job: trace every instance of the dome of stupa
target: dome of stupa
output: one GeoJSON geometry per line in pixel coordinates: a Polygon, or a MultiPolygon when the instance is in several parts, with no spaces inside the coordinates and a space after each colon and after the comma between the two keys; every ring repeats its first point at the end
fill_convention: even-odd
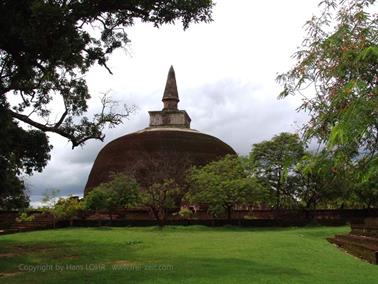
{"type": "Polygon", "coordinates": [[[177,105],[179,101],[176,82],[175,73],[172,66],[169,71],[163,98],[164,107],[162,111],[150,111],[150,126],[137,132],[125,135],[108,143],[98,154],[91,171],[85,189],[85,194],[98,185],[109,180],[113,173],[125,173],[134,176],[141,186],[147,186],[165,179],[174,179],[179,185],[183,184],[186,170],[192,165],[201,166],[218,159],[228,154],[237,154],[231,147],[217,138],[190,128],[191,119],[185,110],[178,110],[177,105]]]}

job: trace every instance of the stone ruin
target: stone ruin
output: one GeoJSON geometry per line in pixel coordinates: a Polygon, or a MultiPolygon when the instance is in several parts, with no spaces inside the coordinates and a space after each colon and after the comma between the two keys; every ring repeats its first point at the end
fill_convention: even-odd
{"type": "Polygon", "coordinates": [[[336,245],[351,254],[367,261],[373,264],[378,264],[378,218],[366,218],[363,223],[351,224],[351,232],[348,234],[337,235],[334,237],[328,239],[328,241],[336,245]]]}
{"type": "Polygon", "coordinates": [[[178,109],[179,98],[174,70],[172,66],[169,71],[163,97],[163,109],[159,111],[149,111],[150,123],[148,127],[139,131],[123,136],[108,143],[98,154],[91,171],[85,189],[84,195],[98,185],[109,180],[113,173],[125,173],[134,176],[142,188],[156,182],[169,178],[174,179],[180,187],[185,187],[185,174],[188,168],[194,165],[201,166],[218,159],[228,154],[237,154],[231,147],[219,139],[190,128],[191,119],[186,111],[178,109]]]}

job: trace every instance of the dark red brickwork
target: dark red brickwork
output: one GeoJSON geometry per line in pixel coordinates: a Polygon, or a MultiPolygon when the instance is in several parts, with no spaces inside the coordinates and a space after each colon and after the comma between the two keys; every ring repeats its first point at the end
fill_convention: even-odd
{"type": "Polygon", "coordinates": [[[148,179],[159,178],[155,175],[166,175],[166,178],[173,178],[180,182],[183,178],[185,171],[192,165],[203,165],[207,163],[218,159],[228,154],[236,154],[232,148],[217,138],[209,135],[194,131],[184,131],[168,129],[166,130],[155,130],[138,132],[123,136],[111,142],[102,149],[98,155],[89,176],[85,189],[85,194],[93,188],[103,182],[108,180],[112,172],[125,172],[136,176],[138,181],[142,185],[146,183],[148,179]]]}
{"type": "Polygon", "coordinates": [[[372,217],[366,218],[363,222],[351,224],[351,231],[349,234],[337,235],[332,238],[328,238],[328,242],[329,241],[340,247],[344,250],[351,254],[367,261],[373,264],[378,264],[378,217],[372,217]]]}

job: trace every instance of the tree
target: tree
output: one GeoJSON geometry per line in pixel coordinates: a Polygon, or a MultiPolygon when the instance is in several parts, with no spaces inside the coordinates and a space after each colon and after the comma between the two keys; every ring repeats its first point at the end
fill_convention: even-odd
{"type": "Polygon", "coordinates": [[[83,144],[90,139],[104,140],[103,130],[106,126],[113,127],[120,124],[124,118],[129,116],[134,109],[126,106],[122,111],[116,109],[117,104],[105,94],[101,99],[102,107],[100,112],[90,117],[85,116],[88,109],[87,101],[91,98],[84,76],[93,65],[98,64],[111,72],[106,63],[110,54],[116,49],[125,47],[130,41],[125,30],[137,21],[152,23],[155,27],[181,20],[185,29],[193,22],[211,22],[211,11],[213,4],[211,0],[185,1],[136,0],[132,1],[102,0],[5,0],[0,2],[0,93],[0,124],[6,117],[7,128],[0,127],[6,138],[5,148],[0,147],[0,195],[8,205],[1,204],[1,207],[12,207],[25,206],[27,199],[24,191],[25,187],[19,176],[21,171],[31,174],[31,169],[41,171],[49,159],[50,147],[46,132],[55,133],[69,139],[73,148],[83,144]],[[23,125],[30,126],[32,130],[24,130],[23,125]]]}
{"type": "Polygon", "coordinates": [[[0,97],[0,185],[0,208],[9,210],[12,209],[26,208],[29,203],[29,199],[23,179],[20,177],[24,174],[30,174],[34,171],[41,171],[50,157],[49,152],[51,148],[48,144],[48,140],[43,132],[36,130],[25,130],[18,125],[5,110],[4,103],[5,101],[3,97],[0,97]]]}
{"type": "Polygon", "coordinates": [[[180,193],[179,187],[178,186],[173,179],[164,179],[164,180],[156,182],[149,186],[143,188],[141,195],[141,205],[148,207],[151,211],[159,226],[159,227],[163,227],[165,225],[167,216],[170,209],[174,209],[177,207],[176,202],[180,193]]]}
{"type": "Polygon", "coordinates": [[[129,114],[128,109],[125,114],[113,112],[109,99],[104,97],[102,111],[91,119],[83,115],[88,109],[87,100],[91,97],[84,76],[91,66],[98,64],[111,72],[106,63],[110,54],[116,49],[125,47],[129,40],[125,28],[133,25],[136,20],[152,23],[155,27],[181,20],[185,29],[193,22],[207,22],[211,20],[211,11],[213,4],[211,0],[185,1],[136,0],[132,1],[102,0],[23,0],[19,1],[5,0],[0,3],[1,20],[0,25],[0,97],[16,96],[18,98],[12,106],[8,106],[5,111],[14,119],[25,123],[44,132],[56,133],[70,140],[73,147],[81,145],[89,139],[104,139],[103,128],[106,125],[114,126],[122,122],[122,118],[129,114]],[[52,113],[51,104],[57,101],[62,108],[57,120],[52,119],[58,115],[52,113]]]}
{"type": "Polygon", "coordinates": [[[120,173],[119,174],[115,174],[109,182],[103,183],[98,186],[89,192],[85,198],[85,208],[93,210],[104,210],[108,211],[111,222],[114,211],[125,208],[128,206],[132,206],[137,204],[139,200],[139,186],[137,182],[132,178],[124,174],[120,173]]]}
{"type": "Polygon", "coordinates": [[[69,220],[71,226],[72,226],[74,217],[77,217],[79,214],[84,208],[84,203],[79,198],[72,196],[71,197],[65,198],[60,198],[52,209],[51,212],[57,220],[69,220]]]}
{"type": "Polygon", "coordinates": [[[354,189],[354,193],[357,204],[361,207],[368,208],[378,208],[378,158],[377,156],[373,158],[366,158],[361,160],[356,164],[355,168],[354,189]]]}
{"type": "Polygon", "coordinates": [[[349,159],[357,159],[376,156],[378,147],[378,90],[377,86],[378,40],[378,17],[376,13],[369,13],[376,0],[325,0],[320,3],[322,11],[319,17],[315,16],[306,23],[307,35],[298,51],[294,55],[296,62],[291,70],[278,76],[277,80],[285,85],[280,96],[297,95],[303,96],[303,102],[299,110],[304,110],[310,113],[310,119],[304,128],[306,139],[316,138],[327,145],[329,150],[335,154],[335,162],[342,163],[349,159]]]}
{"type": "Polygon", "coordinates": [[[262,182],[266,187],[270,189],[271,195],[271,200],[275,201],[274,207],[277,209],[285,205],[289,205],[298,201],[293,197],[293,192],[294,187],[291,183],[293,182],[294,171],[296,163],[300,160],[304,153],[304,147],[302,142],[297,134],[283,133],[275,136],[270,140],[255,144],[254,144],[250,153],[249,157],[251,165],[252,174],[262,182]]]}
{"type": "Polygon", "coordinates": [[[133,163],[128,169],[125,169],[129,175],[134,177],[138,182],[143,192],[157,185],[163,185],[167,183],[174,184],[174,188],[178,188],[177,194],[174,194],[176,207],[180,206],[182,198],[188,190],[188,186],[186,180],[186,173],[195,162],[191,156],[187,153],[183,153],[175,150],[174,148],[169,150],[163,150],[156,152],[149,152],[147,151],[141,152],[137,162],[133,163]]]}
{"type": "Polygon", "coordinates": [[[212,162],[200,168],[194,167],[188,172],[188,180],[190,184],[190,190],[187,195],[187,199],[192,203],[203,203],[209,205],[209,212],[216,216],[220,214],[226,213],[229,221],[231,218],[232,209],[237,205],[250,204],[254,201],[255,194],[259,186],[257,182],[252,178],[248,178],[244,167],[238,156],[227,155],[223,159],[212,162]]]}
{"type": "Polygon", "coordinates": [[[315,209],[319,204],[326,208],[332,207],[333,204],[341,202],[340,206],[343,206],[350,199],[354,185],[353,173],[354,169],[350,164],[339,165],[335,166],[332,157],[328,151],[324,150],[318,153],[313,153],[307,152],[298,163],[296,166],[299,181],[297,185],[296,196],[303,206],[307,209],[315,209]]]}
{"type": "Polygon", "coordinates": [[[59,218],[59,212],[55,211],[54,208],[57,203],[59,199],[58,198],[60,190],[56,189],[52,188],[54,189],[48,189],[43,193],[42,204],[43,204],[42,208],[40,208],[43,212],[51,215],[53,219],[53,228],[55,228],[57,219],[59,218]]]}
{"type": "Polygon", "coordinates": [[[159,226],[162,227],[165,225],[168,213],[173,209],[180,207],[181,201],[188,188],[185,178],[186,172],[194,162],[188,153],[181,153],[173,149],[156,152],[146,152],[142,153],[137,162],[128,169],[128,173],[136,178],[139,182],[141,189],[141,205],[145,206],[150,209],[159,226]]]}
{"type": "Polygon", "coordinates": [[[48,189],[43,193],[42,204],[44,204],[43,208],[50,208],[54,207],[57,202],[60,191],[59,189],[53,188],[52,189],[48,189]]]}

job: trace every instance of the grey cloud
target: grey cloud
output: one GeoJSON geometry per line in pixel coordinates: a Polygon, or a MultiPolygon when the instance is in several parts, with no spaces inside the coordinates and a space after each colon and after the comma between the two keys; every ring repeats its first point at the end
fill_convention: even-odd
{"type": "Polygon", "coordinates": [[[266,139],[270,139],[274,135],[283,131],[289,131],[293,132],[297,130],[294,121],[302,122],[306,120],[306,115],[302,113],[296,113],[294,104],[289,100],[278,100],[275,94],[268,93],[262,86],[250,83],[246,84],[242,84],[236,80],[223,80],[209,86],[205,86],[192,91],[192,94],[188,100],[188,111],[193,120],[192,127],[216,136],[227,142],[239,153],[245,155],[250,151],[252,145],[266,139]]]}

